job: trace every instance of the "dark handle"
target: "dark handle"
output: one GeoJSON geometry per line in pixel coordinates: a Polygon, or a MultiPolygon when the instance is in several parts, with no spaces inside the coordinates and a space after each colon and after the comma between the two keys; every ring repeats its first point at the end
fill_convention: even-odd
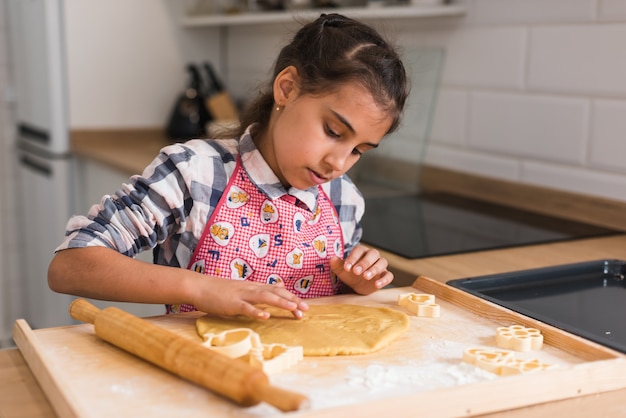
{"type": "Polygon", "coordinates": [[[217,76],[210,62],[205,62],[204,66],[209,80],[211,90],[217,93],[224,91],[224,87],[220,80],[217,76]]]}

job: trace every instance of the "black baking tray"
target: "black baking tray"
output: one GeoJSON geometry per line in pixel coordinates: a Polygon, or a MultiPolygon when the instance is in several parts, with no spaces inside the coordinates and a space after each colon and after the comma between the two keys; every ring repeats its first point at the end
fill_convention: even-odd
{"type": "Polygon", "coordinates": [[[626,260],[607,259],[593,261],[467,278],[448,281],[447,284],[525,315],[626,354],[626,260]]]}

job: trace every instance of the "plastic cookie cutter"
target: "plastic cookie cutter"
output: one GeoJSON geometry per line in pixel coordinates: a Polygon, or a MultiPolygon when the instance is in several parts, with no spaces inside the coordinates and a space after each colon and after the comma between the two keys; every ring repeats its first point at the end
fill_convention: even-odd
{"type": "Polygon", "coordinates": [[[203,335],[204,345],[208,348],[232,358],[236,358],[241,357],[249,353],[252,348],[261,344],[258,334],[257,334],[248,328],[238,328],[236,329],[228,330],[218,333],[208,333],[203,335]]]}
{"type": "Polygon", "coordinates": [[[303,359],[303,346],[288,346],[284,344],[263,344],[259,347],[253,347],[250,353],[250,364],[263,370],[266,374],[273,374],[293,366],[303,359]]]}
{"type": "Polygon", "coordinates": [[[551,369],[556,367],[556,365],[545,363],[537,359],[527,360],[515,358],[513,352],[504,350],[479,348],[467,348],[463,354],[463,361],[467,363],[472,364],[482,369],[498,375],[509,375],[527,373],[551,369]]]}
{"type": "Polygon", "coordinates": [[[420,317],[440,317],[440,306],[435,303],[435,296],[431,294],[406,293],[398,296],[398,305],[406,307],[411,312],[420,317]]]}
{"type": "Polygon", "coordinates": [[[238,358],[248,356],[250,365],[260,368],[265,372],[269,374],[276,373],[292,366],[303,359],[303,346],[288,346],[284,344],[262,344],[258,334],[248,328],[238,328],[236,329],[228,330],[218,333],[207,333],[202,336],[204,340],[203,345],[210,349],[218,352],[232,358],[238,358]]]}
{"type": "Polygon", "coordinates": [[[555,365],[541,362],[539,359],[526,360],[520,359],[513,359],[503,365],[500,371],[500,375],[510,375],[526,373],[530,373],[539,371],[552,369],[558,367],[555,365]]]}
{"type": "Polygon", "coordinates": [[[493,349],[477,348],[469,348],[463,352],[463,361],[495,374],[499,374],[503,366],[509,361],[513,359],[513,353],[510,351],[493,349]]]}
{"type": "Polygon", "coordinates": [[[539,330],[534,328],[528,328],[521,325],[513,325],[508,327],[498,327],[496,335],[496,345],[501,348],[525,352],[523,351],[537,350],[541,349],[543,344],[543,336],[539,330]]]}

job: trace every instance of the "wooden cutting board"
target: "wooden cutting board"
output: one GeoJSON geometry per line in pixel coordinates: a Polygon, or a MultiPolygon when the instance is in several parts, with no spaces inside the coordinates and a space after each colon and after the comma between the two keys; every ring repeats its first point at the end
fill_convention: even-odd
{"type": "MultiPolygon", "coordinates": [[[[307,395],[311,402],[311,409],[288,416],[335,417],[344,414],[375,416],[412,416],[425,414],[431,417],[467,416],[626,387],[626,357],[614,351],[512,312],[430,279],[420,277],[412,287],[386,289],[368,297],[347,295],[316,299],[310,303],[348,303],[404,309],[396,305],[398,296],[407,292],[434,293],[441,308],[441,318],[423,318],[412,316],[409,331],[384,350],[369,355],[306,358],[295,366],[270,378],[272,385],[307,395]],[[517,357],[538,358],[544,362],[557,365],[557,369],[530,374],[502,377],[485,372],[461,361],[463,351],[470,347],[494,347],[495,328],[515,323],[542,329],[546,342],[543,350],[516,354],[517,357]]],[[[65,417],[116,417],[134,416],[168,417],[186,413],[202,416],[249,417],[284,415],[266,403],[245,409],[208,391],[157,368],[99,339],[89,324],[32,331],[24,320],[16,322],[14,339],[58,415],[65,417]]],[[[194,340],[201,342],[195,331],[195,321],[201,312],[148,318],[151,322],[194,340]]]]}

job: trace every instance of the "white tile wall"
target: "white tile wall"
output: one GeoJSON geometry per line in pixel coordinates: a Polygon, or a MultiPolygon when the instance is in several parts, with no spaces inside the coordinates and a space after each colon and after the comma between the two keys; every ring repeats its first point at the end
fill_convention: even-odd
{"type": "Polygon", "coordinates": [[[613,96],[626,97],[626,55],[624,51],[624,41],[626,37],[626,24],[594,24],[541,27],[531,29],[529,65],[529,87],[536,90],[596,96],[613,96]]]}
{"type": "Polygon", "coordinates": [[[443,79],[447,85],[456,86],[466,86],[494,88],[519,89],[523,87],[525,67],[524,62],[526,47],[527,29],[517,27],[465,27],[457,30],[436,31],[430,35],[430,43],[437,45],[445,45],[447,56],[443,79]]]}
{"type": "Polygon", "coordinates": [[[439,95],[434,116],[433,127],[431,133],[431,143],[437,143],[462,145],[466,144],[467,131],[468,105],[468,94],[465,90],[441,89],[439,95]]]}
{"type": "Polygon", "coordinates": [[[583,164],[585,156],[589,107],[587,100],[576,98],[481,92],[471,94],[471,110],[469,126],[469,143],[471,147],[486,153],[497,153],[516,158],[530,158],[547,161],[576,164],[583,164]]]}
{"type": "Polygon", "coordinates": [[[493,24],[497,25],[527,23],[557,23],[587,21],[595,16],[596,0],[471,0],[472,12],[468,17],[468,22],[476,24],[493,24]]]}
{"type": "Polygon", "coordinates": [[[529,161],[523,163],[521,181],[542,185],[558,189],[576,192],[584,191],[590,194],[623,201],[626,201],[626,185],[625,177],[622,175],[605,172],[598,170],[592,170],[579,167],[566,166],[550,163],[542,163],[529,161]]]}
{"type": "Polygon", "coordinates": [[[453,170],[466,172],[483,176],[494,177],[505,180],[516,181],[520,179],[520,163],[514,159],[497,156],[443,145],[431,144],[428,150],[428,163],[453,170]]]}
{"type": "Polygon", "coordinates": [[[412,29],[404,25],[402,39],[417,39],[445,46],[448,55],[439,104],[433,128],[427,163],[497,178],[504,178],[596,196],[626,200],[626,48],[626,0],[467,0],[467,17],[441,28],[423,26],[412,29]]]}
{"type": "Polygon", "coordinates": [[[600,0],[599,7],[599,11],[598,15],[599,19],[610,20],[622,20],[626,19],[626,2],[623,0],[600,0]]]}
{"type": "MultiPolygon", "coordinates": [[[[467,12],[466,17],[425,20],[403,19],[374,23],[399,41],[400,48],[441,46],[446,49],[445,69],[426,159],[428,163],[472,173],[564,189],[585,194],[626,200],[622,193],[614,193],[621,183],[626,190],[626,163],[622,163],[626,141],[625,111],[626,102],[626,0],[466,0],[467,12]]],[[[232,69],[229,75],[229,85],[240,98],[268,74],[269,66],[293,26],[270,25],[253,28],[229,28],[228,67],[232,69]]],[[[413,155],[410,144],[403,140],[386,142],[384,152],[388,155],[413,155]]]]}
{"type": "Polygon", "coordinates": [[[594,139],[590,147],[590,167],[615,171],[621,173],[626,173],[626,101],[618,100],[596,100],[593,105],[592,136],[594,139]]]}

